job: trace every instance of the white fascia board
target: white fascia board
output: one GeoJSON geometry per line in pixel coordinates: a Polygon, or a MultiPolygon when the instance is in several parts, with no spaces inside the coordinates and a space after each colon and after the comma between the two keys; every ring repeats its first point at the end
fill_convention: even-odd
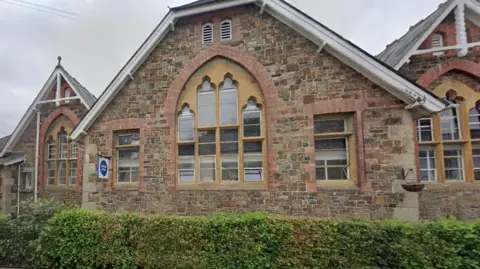
{"type": "Polygon", "coordinates": [[[138,68],[156,47],[159,43],[166,35],[170,30],[170,25],[180,18],[231,7],[258,2],[255,0],[242,0],[240,1],[231,1],[197,7],[195,8],[177,11],[168,13],[161,23],[157,26],[151,35],[139,49],[134,56],[122,69],[115,79],[105,90],[105,92],[84,118],[74,130],[70,137],[74,140],[78,139],[91,125],[94,121],[106,107],[111,100],[115,97],[118,91],[122,88],[126,81],[138,68]]]}
{"type": "Polygon", "coordinates": [[[429,27],[427,31],[424,32],[420,39],[417,40],[414,44],[409,51],[394,68],[398,70],[407,62],[408,62],[410,58],[417,50],[424,41],[452,11],[458,4],[460,0],[455,0],[450,3],[449,9],[448,7],[440,17],[429,27]]]}
{"type": "Polygon", "coordinates": [[[28,125],[28,124],[32,119],[34,115],[35,108],[39,101],[41,101],[46,94],[48,94],[51,87],[55,81],[59,69],[55,69],[45,84],[40,92],[27,110],[26,112],[17,126],[0,153],[0,157],[3,157],[6,152],[9,151],[9,148],[16,143],[19,138],[23,133],[28,125]]]}
{"type": "Polygon", "coordinates": [[[8,166],[16,163],[22,162],[26,160],[26,157],[21,157],[14,159],[7,162],[3,163],[4,166],[8,166]]]}
{"type": "MultiPolygon", "coordinates": [[[[362,73],[370,74],[369,78],[374,81],[384,81],[391,87],[386,87],[386,90],[392,89],[392,94],[405,101],[408,104],[414,103],[417,97],[423,98],[425,95],[427,100],[423,106],[428,110],[432,112],[438,112],[444,109],[443,103],[427,93],[421,88],[408,81],[359,50],[315,22],[306,17],[302,14],[292,9],[285,4],[279,1],[271,1],[267,7],[271,14],[299,32],[307,32],[306,37],[310,39],[314,42],[317,40],[323,40],[320,42],[326,42],[327,46],[324,49],[333,54],[344,61],[353,62],[357,70],[362,73]]],[[[316,43],[320,46],[322,43],[316,43]]]]}
{"type": "MultiPolygon", "coordinates": [[[[86,102],[81,94],[79,94],[79,91],[75,88],[73,83],[69,80],[67,75],[60,69],[59,68],[59,72],[61,75],[69,85],[75,92],[77,96],[81,101],[84,106],[88,109],[90,109],[90,107],[87,102],[86,102]]],[[[60,101],[61,98],[59,98],[57,99],[60,101]]]]}

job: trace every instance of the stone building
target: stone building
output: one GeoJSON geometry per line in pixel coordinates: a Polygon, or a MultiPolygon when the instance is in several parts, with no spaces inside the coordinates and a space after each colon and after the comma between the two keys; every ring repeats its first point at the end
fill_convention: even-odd
{"type": "MultiPolygon", "coordinates": [[[[254,0],[201,0],[183,6],[172,8],[70,133],[69,139],[77,142],[77,179],[77,189],[69,194],[81,200],[83,208],[183,215],[203,215],[218,212],[264,211],[287,215],[312,217],[420,220],[451,216],[464,220],[480,218],[480,138],[480,102],[480,66],[478,58],[480,13],[475,0],[449,0],[428,17],[412,27],[405,35],[391,44],[375,58],[283,0],[258,1],[254,0]],[[100,157],[109,159],[107,179],[98,179],[97,164],[100,157]],[[418,181],[425,184],[425,189],[417,193],[404,191],[402,184],[418,181]]],[[[39,186],[48,186],[48,177],[39,177],[39,186]]],[[[40,174],[46,175],[47,164],[40,162],[40,174]]]]}
{"type": "Polygon", "coordinates": [[[67,137],[79,120],[93,104],[97,99],[62,67],[60,56],[57,65],[11,135],[0,138],[0,192],[1,196],[0,213],[17,213],[18,201],[23,200],[35,199],[39,196],[55,197],[62,200],[81,202],[81,177],[79,168],[82,162],[77,150],[77,144],[67,137]]]}

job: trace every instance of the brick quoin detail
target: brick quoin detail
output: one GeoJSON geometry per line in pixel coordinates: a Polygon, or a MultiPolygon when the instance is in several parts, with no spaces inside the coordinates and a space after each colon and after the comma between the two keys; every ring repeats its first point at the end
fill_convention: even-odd
{"type": "Polygon", "coordinates": [[[372,182],[365,179],[365,157],[363,135],[363,127],[362,116],[363,112],[367,107],[367,103],[363,100],[349,100],[339,99],[335,100],[331,100],[318,102],[304,105],[304,110],[309,119],[309,125],[306,129],[307,134],[310,139],[310,146],[307,150],[307,154],[310,159],[310,164],[306,167],[310,174],[310,179],[307,185],[307,192],[317,192],[316,180],[315,157],[315,153],[314,120],[314,116],[319,115],[341,113],[354,113],[354,119],[355,137],[357,152],[357,185],[359,185],[364,192],[372,191],[372,182]]]}
{"type": "MultiPolygon", "coordinates": [[[[49,115],[42,123],[42,126],[40,130],[39,145],[39,173],[40,191],[44,190],[46,182],[45,181],[45,163],[44,165],[46,135],[48,130],[50,126],[59,116],[64,115],[69,119],[74,126],[78,125],[79,120],[77,116],[73,111],[66,107],[63,106],[58,108],[51,113],[49,115]]],[[[78,169],[77,171],[77,180],[76,187],[77,191],[81,191],[81,185],[79,184],[78,169]]],[[[81,165],[81,159],[77,158],[77,170],[81,165]]]]}
{"type": "Polygon", "coordinates": [[[480,64],[466,60],[455,58],[451,58],[445,62],[437,65],[438,66],[433,67],[423,74],[417,81],[418,84],[425,88],[429,86],[437,79],[444,74],[452,70],[460,70],[468,73],[480,78],[480,64]]]}
{"type": "MultiPolygon", "coordinates": [[[[273,190],[277,185],[273,180],[273,175],[277,170],[274,159],[275,153],[272,140],[277,136],[273,127],[274,116],[278,106],[278,101],[275,86],[270,74],[262,64],[252,55],[230,46],[216,44],[209,49],[201,52],[191,60],[191,61],[177,76],[170,88],[166,99],[165,114],[167,123],[170,127],[170,134],[172,145],[176,145],[176,108],[179,96],[184,86],[192,75],[207,62],[217,57],[223,57],[234,61],[250,72],[259,84],[265,100],[265,104],[267,125],[267,151],[269,175],[269,188],[273,190]]],[[[174,188],[176,185],[176,146],[172,146],[170,153],[171,164],[167,170],[172,179],[169,187],[174,188]]]]}

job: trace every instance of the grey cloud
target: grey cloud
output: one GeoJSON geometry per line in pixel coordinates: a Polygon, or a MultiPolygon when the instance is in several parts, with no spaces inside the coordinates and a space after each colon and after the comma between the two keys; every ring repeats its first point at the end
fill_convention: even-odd
{"type": "MultiPolygon", "coordinates": [[[[167,6],[177,6],[191,1],[185,0],[180,1],[170,0],[37,0],[42,4],[56,7],[78,13],[75,19],[67,19],[20,7],[10,5],[0,2],[0,69],[0,136],[10,134],[47,79],[56,64],[56,56],[62,55],[65,68],[98,97],[115,75],[141,44],[168,11],[167,6]]],[[[368,51],[373,54],[377,54],[389,43],[403,34],[410,26],[433,11],[442,0],[290,0],[290,2],[368,51]]]]}

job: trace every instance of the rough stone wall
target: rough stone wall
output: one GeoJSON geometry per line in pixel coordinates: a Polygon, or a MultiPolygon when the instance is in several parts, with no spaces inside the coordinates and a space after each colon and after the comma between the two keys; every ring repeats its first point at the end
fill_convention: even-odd
{"type": "Polygon", "coordinates": [[[226,16],[232,18],[234,29],[234,40],[224,43],[252,56],[266,68],[275,86],[275,96],[266,96],[268,109],[268,98],[275,98],[278,104],[275,116],[267,119],[276,134],[268,153],[276,168],[270,171],[268,181],[277,183],[258,190],[233,189],[227,190],[182,190],[171,186],[172,178],[167,169],[176,164],[168,157],[175,138],[167,121],[164,100],[173,81],[198,53],[210,48],[202,46],[200,32],[202,17],[179,21],[175,26],[175,31],[168,34],[134,75],[134,80],[127,83],[92,126],[85,140],[83,202],[86,208],[99,208],[112,211],[125,210],[138,212],[186,215],[203,215],[221,211],[225,212],[266,211],[288,215],[328,217],[334,218],[363,217],[373,219],[393,218],[395,209],[402,206],[404,194],[392,193],[392,183],[399,178],[399,168],[414,167],[413,121],[404,104],[376,85],[326,52],[317,53],[317,46],[268,14],[260,15],[258,7],[248,7],[204,15],[215,23],[226,16]],[[303,106],[329,100],[365,100],[366,108],[362,115],[365,147],[360,150],[365,150],[365,167],[364,172],[366,180],[372,182],[372,192],[361,192],[360,188],[344,189],[318,188],[315,192],[307,193],[307,181],[311,178],[307,167],[313,163],[306,152],[313,147],[308,142],[313,133],[306,129],[308,118],[303,106]],[[130,122],[142,121],[144,140],[144,176],[148,177],[145,188],[123,188],[113,183],[96,182],[94,177],[96,154],[113,155],[112,134],[115,128],[128,128],[130,122]]]}

